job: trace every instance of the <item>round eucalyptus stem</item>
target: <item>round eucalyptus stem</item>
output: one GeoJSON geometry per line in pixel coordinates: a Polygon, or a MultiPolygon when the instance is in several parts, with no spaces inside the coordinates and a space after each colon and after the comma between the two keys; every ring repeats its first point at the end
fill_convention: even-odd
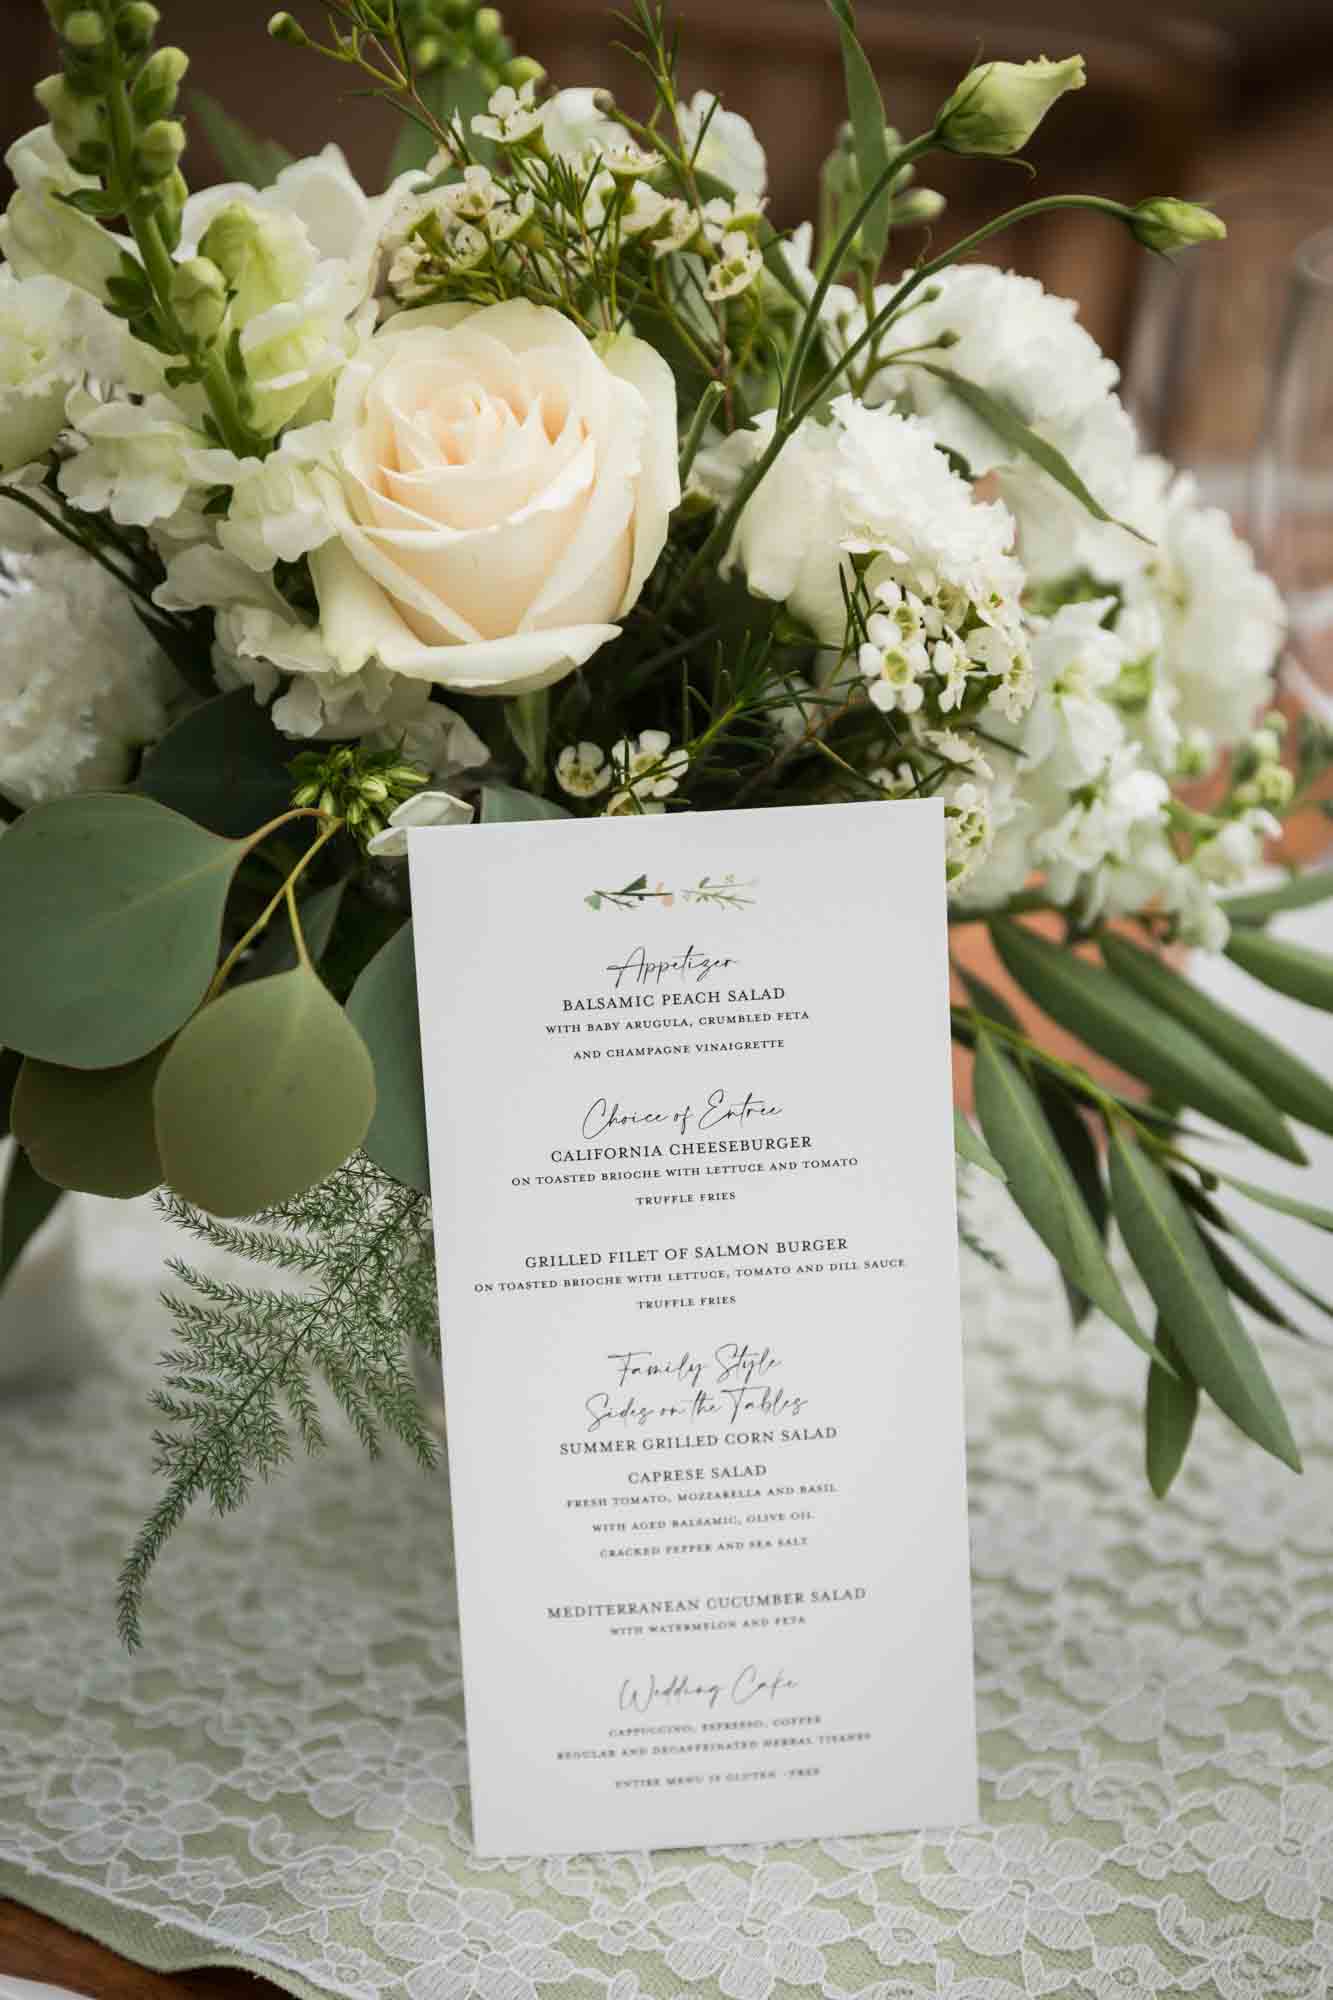
{"type": "MultiPolygon", "coordinates": [[[[319,852],[345,825],[341,818],[328,822],[283,881],[255,922],[251,924],[220,964],[201,1004],[206,1006],[219,995],[243,954],[266,927],[281,903],[287,899],[292,914],[293,929],[298,951],[304,963],[309,964],[303,933],[295,913],[294,889],[296,883],[319,852]]],[[[288,814],[252,838],[252,845],[265,833],[297,814],[288,814]]]]}

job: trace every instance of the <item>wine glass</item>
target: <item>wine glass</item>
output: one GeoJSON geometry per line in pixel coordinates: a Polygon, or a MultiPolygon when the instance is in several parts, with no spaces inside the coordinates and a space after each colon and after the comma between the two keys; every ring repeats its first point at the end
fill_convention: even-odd
{"type": "Polygon", "coordinates": [[[1240,533],[1251,533],[1252,470],[1264,431],[1275,354],[1293,260],[1302,243],[1333,222],[1333,189],[1253,187],[1218,196],[1211,202],[1228,227],[1227,239],[1188,251],[1175,260],[1152,259],[1143,271],[1124,379],[1124,396],[1147,447],[1195,476],[1203,499],[1228,511],[1240,533]]]}
{"type": "Polygon", "coordinates": [[[1258,556],[1285,595],[1290,625],[1281,675],[1284,685],[1308,711],[1333,726],[1333,226],[1305,241],[1293,258],[1273,361],[1267,410],[1254,470],[1252,507],[1258,556]]]}

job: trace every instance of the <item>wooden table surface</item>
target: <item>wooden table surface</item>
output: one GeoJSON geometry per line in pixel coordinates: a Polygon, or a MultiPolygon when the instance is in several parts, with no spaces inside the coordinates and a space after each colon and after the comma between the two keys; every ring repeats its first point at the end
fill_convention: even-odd
{"type": "Polygon", "coordinates": [[[281,1990],[267,1981],[239,1970],[207,1969],[164,1975],[141,1968],[92,1940],[10,1900],[0,1899],[0,1974],[66,1987],[93,2000],[288,2000],[281,1990]]]}

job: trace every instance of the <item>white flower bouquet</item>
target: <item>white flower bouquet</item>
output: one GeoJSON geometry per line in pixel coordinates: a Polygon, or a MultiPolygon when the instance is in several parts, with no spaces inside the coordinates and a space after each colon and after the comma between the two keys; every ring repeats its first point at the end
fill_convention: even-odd
{"type": "Polygon", "coordinates": [[[1137,443],[1108,361],[1062,298],[968,255],[1033,214],[1073,207],[1163,253],[1224,233],[1213,214],[1174,199],[1033,198],[944,249],[916,234],[943,206],[913,175],[932,151],[1011,157],[1084,71],[1079,57],[972,69],[924,133],[905,141],[889,125],[846,0],[832,0],[850,108],[824,174],[821,225],[780,236],[765,217],[765,154],[750,125],[705,93],[683,102],[663,20],[640,0],[635,25],[653,108],[642,120],[595,88],[554,90],[472,0],[328,0],[317,32],[280,13],[269,34],[331,60],[405,113],[403,144],[384,193],[365,194],[336,147],[295,162],[203,106],[238,178],[190,194],[177,99],[186,65],[145,0],[48,0],[63,64],[36,92],[47,119],[8,155],[17,190],[0,225],[0,755],[3,1091],[16,1141],[3,1212],[7,1265],[65,1188],[125,1196],[153,1188],[190,1229],[301,1274],[281,1293],[220,1287],[185,1267],[157,1445],[168,1488],[124,1572],[126,1634],[157,1546],[196,1495],[225,1508],[321,1425],[311,1379],[322,1376],[371,1448],[387,1427],[428,1455],[403,1338],[434,1339],[423,1222],[428,1195],[404,850],[408,825],[584,816],[939,796],[956,933],[986,924],[1010,981],[1090,1054],[1073,1060],[965,964],[954,1034],[974,1055],[978,1130],[959,1116],[959,1155],[1000,1178],[1061,1264],[1076,1317],[1096,1307],[1147,1351],[1148,1475],[1163,1493],[1183,1457],[1201,1389],[1265,1449],[1298,1466],[1297,1446],[1236,1303],[1293,1324],[1233,1256],[1246,1204],[1267,1202],[1333,1229],[1333,1212],[1267,1191],[1216,1136],[1302,1160],[1297,1123],[1333,1133],[1333,1087],[1190,983],[1170,946],[1227,952],[1246,972],[1318,1008],[1333,1005],[1333,964],[1268,934],[1272,913],[1331,892],[1333,872],[1247,894],[1243,882],[1328,760],[1328,743],[1267,713],[1284,624],[1279,598],[1225,518],[1137,443]],[[1142,1325],[1105,1248],[1112,1217],[1157,1309],[1142,1325]]]}

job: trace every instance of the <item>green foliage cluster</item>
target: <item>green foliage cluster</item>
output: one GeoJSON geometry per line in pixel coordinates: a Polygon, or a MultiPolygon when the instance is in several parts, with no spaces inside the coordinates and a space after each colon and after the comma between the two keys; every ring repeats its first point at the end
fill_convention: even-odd
{"type": "Polygon", "coordinates": [[[437,1447],[423,1419],[409,1360],[411,1342],[439,1353],[428,1202],[358,1156],[331,1179],[240,1227],[220,1222],[171,1194],[159,1198],[165,1215],[210,1249],[243,1258],[279,1275],[281,1289],[238,1284],[176,1258],[169,1266],[180,1288],[168,1294],[177,1345],[163,1357],[163,1384],[152,1398],[165,1426],[156,1433],[157,1468],[166,1478],[165,1494],[140,1533],[120,1573],[120,1627],[127,1644],[138,1644],[145,1581],[168,1536],[194,1501],[203,1497],[221,1514],[241,1504],[254,1481],[282,1469],[296,1437],[307,1452],[320,1450],[327,1440],[318,1386],[322,1384],[369,1453],[378,1456],[386,1436],[400,1440],[425,1468],[434,1465],[437,1447]]]}

